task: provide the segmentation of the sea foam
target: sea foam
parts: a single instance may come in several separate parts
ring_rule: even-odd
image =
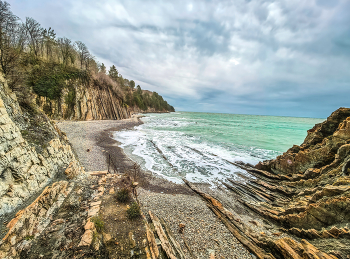
[[[284,145],[286,140],[301,141],[304,136],[300,136],[299,131],[296,130],[295,125],[288,127],[291,119],[284,119],[280,117],[253,116],[189,113],[182,112],[167,114],[152,114],[142,118],[145,123],[132,130],[119,131],[114,133],[114,138],[121,143],[120,146],[131,159],[140,164],[142,168],[164,177],[171,181],[180,183],[182,178],[195,182],[201,182],[212,183],[228,177],[238,181],[245,181],[237,173],[245,174],[244,171],[230,163],[240,161],[246,163],[255,164],[262,160],[273,158],[281,153],[281,145]],[[280,125],[281,123],[289,138],[281,139],[282,133],[276,135],[275,125]],[[304,128],[309,128],[313,123],[315,119],[305,120],[299,120],[295,118],[294,122],[303,123]],[[271,149],[271,142],[276,143],[276,149]]]

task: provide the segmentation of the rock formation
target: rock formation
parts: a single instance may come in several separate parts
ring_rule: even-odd
[[[76,84],[74,87],[75,98],[71,102],[67,102],[69,92],[66,88],[62,93],[62,97],[57,100],[51,100],[46,97],[36,97],[36,102],[41,108],[50,118],[55,119],[85,120],[101,120],[106,119],[117,120],[129,118],[131,110],[124,105],[122,99],[109,88],[107,87],[102,88],[97,85],[93,85],[88,87]]]
[[[72,151],[71,147],[65,135],[58,130],[45,115],[36,110],[34,114],[23,113],[17,101],[16,95],[10,92],[4,79],[0,77],[0,216],[11,211],[45,186],[61,173],[63,173],[69,164],[73,163],[78,171],[82,170]]]
[[[255,166],[248,165],[241,163],[234,163],[239,167],[245,170],[250,177],[244,176],[244,182],[236,182],[228,179],[224,184],[233,194],[239,205],[235,205],[237,212],[227,209],[219,200],[203,192],[191,184],[187,182],[190,187],[207,201],[208,205],[239,240],[253,253],[259,258],[350,258],[350,157],[350,109],[340,108],[331,114],[326,121],[316,125],[310,130],[304,142],[299,146],[294,146],[283,154],[272,160],[261,162]],[[248,214],[238,212],[246,209]]]

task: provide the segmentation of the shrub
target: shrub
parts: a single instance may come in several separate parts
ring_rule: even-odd
[[[91,218],[91,221],[94,222],[95,226],[97,231],[100,232],[104,229],[104,223],[102,219],[98,216],[95,216]]]
[[[67,86],[68,81],[73,80],[80,80],[80,82],[84,84],[88,84],[90,79],[90,75],[87,71],[83,71],[78,69],[74,67],[65,66],[61,64],[55,63],[46,63],[42,62],[41,64],[35,65],[29,73],[27,83],[29,86],[33,87],[33,90],[37,95],[47,97],[52,100],[56,100],[60,98],[62,93],[62,89]],[[69,101],[72,101],[75,97],[75,93],[71,93],[71,94],[68,98],[73,99]]]
[[[139,205],[135,202],[133,202],[130,207],[130,208],[127,209],[127,214],[129,219],[134,219],[141,216],[141,213]]]
[[[117,192],[116,195],[116,199],[120,202],[125,203],[129,201],[130,197],[130,192],[127,188],[123,188]]]

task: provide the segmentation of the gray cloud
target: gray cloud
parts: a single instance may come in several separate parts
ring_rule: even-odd
[[[227,1],[218,0],[208,1],[129,1],[125,0],[115,1],[69,0],[55,1],[33,0],[35,1],[11,0],[12,11],[23,19],[27,16],[33,17],[46,27],[53,27],[58,35],[85,42],[98,59],[108,65],[115,64],[126,78],[134,79],[143,88],[157,91],[178,109],[197,111],[324,117],[340,106],[350,106],[346,96],[350,96],[350,2],[346,0],[331,1],[325,0],[285,0],[275,1],[245,0]]]

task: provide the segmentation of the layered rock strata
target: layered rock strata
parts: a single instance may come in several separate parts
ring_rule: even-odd
[[[71,147],[67,139],[44,115],[39,113],[31,118],[24,114],[19,106],[15,94],[11,93],[7,87],[5,80],[0,78],[0,216],[11,211],[26,200],[35,193],[39,191],[66,169],[69,164],[73,162],[78,172],[82,170],[72,151]],[[34,132],[38,129],[45,128],[46,130],[42,132]],[[35,124],[39,124],[36,128],[29,125]],[[35,136],[39,137],[32,139],[28,136]]]
[[[102,120],[106,119],[117,120],[130,118],[130,112],[127,107],[123,103],[122,99],[117,95],[108,87],[104,88],[95,87],[91,86],[87,87],[79,85],[74,85],[75,99],[67,103],[69,91],[67,89],[63,91],[61,98],[57,100],[51,100],[45,97],[36,97],[36,103],[50,118],[55,119],[84,120]]]
[[[229,210],[217,199],[201,191],[190,183],[186,183],[207,201],[208,205],[238,239],[253,253],[259,258],[350,258],[350,174],[350,109],[340,108],[329,116],[325,122],[316,125],[310,130],[302,145],[293,147],[273,160],[261,162],[255,166],[241,163],[233,163],[244,170],[251,177],[243,176],[244,182],[238,182],[229,179],[224,184],[238,203],[234,205],[237,211]],[[249,212],[244,215],[243,210]]]

